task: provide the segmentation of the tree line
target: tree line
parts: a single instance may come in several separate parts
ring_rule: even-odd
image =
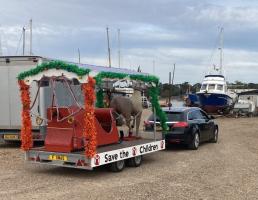
[[[175,96],[181,96],[186,94],[190,92],[193,93],[200,91],[201,83],[190,84],[189,82],[183,82],[185,83],[170,85],[167,83],[162,84],[162,82],[159,86],[160,94],[160,96],[166,98],[164,97]],[[244,83],[240,81],[236,81],[233,83],[227,83],[229,89],[258,89],[258,83]]]

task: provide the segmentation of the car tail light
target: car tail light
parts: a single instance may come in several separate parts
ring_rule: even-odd
[[[173,127],[174,128],[183,128],[188,127],[188,123],[186,122],[178,122],[174,124]]]

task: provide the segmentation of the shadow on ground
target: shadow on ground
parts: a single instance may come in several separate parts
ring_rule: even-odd
[[[5,142],[0,142],[0,148],[20,148],[21,146],[21,142],[19,141],[3,141]],[[37,142],[34,142],[33,146],[35,147],[39,147],[44,145],[44,142],[39,141],[35,141]]]

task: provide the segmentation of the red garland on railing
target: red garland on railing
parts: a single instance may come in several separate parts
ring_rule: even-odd
[[[29,90],[30,86],[26,85],[23,80],[20,80],[19,82],[20,90],[22,105],[22,114],[21,112],[22,118],[21,137],[22,144],[21,147],[23,150],[27,151],[33,146],[32,135],[32,131],[31,133],[32,127],[31,123],[30,110],[30,92]]]
[[[96,136],[95,117],[94,112],[95,92],[95,80],[91,77],[88,78],[88,83],[83,84],[83,89],[85,100],[85,107],[84,126],[84,134],[83,132],[84,137],[88,140],[87,144],[85,144],[85,153],[87,157],[91,158],[95,156],[96,152]]]

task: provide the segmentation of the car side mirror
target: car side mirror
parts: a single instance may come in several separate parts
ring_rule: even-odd
[[[212,115],[207,116],[210,118],[208,119],[214,119],[216,118]]]

